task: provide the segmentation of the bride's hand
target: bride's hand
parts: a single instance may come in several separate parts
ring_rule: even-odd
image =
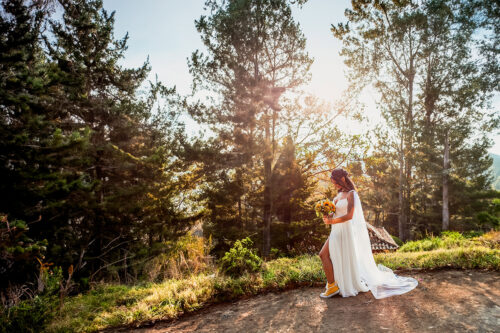
[[[333,218],[326,215],[323,215],[323,220],[325,224],[332,224],[331,221],[332,219]]]

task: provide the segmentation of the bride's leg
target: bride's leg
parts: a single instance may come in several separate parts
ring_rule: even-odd
[[[328,283],[332,284],[335,281],[334,276],[334,272],[332,263],[329,252],[329,247],[328,245],[329,239],[328,237],[320,252],[319,253],[323,266]]]

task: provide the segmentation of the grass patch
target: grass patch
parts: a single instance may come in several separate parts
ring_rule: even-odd
[[[405,242],[399,249],[398,252],[413,252],[430,251],[440,249],[449,249],[478,246],[482,246],[492,248],[500,248],[500,231],[491,231],[483,235],[474,237],[473,235],[469,236],[457,232],[447,231],[441,233],[441,236],[432,236],[421,240]]]
[[[172,279],[159,283],[153,283],[143,286],[120,286],[102,285],[86,294],[68,298],[60,312],[56,315],[56,319],[47,328],[47,332],[93,332],[107,328],[165,319],[173,319],[185,312],[193,311],[211,303],[236,299],[246,295],[258,294],[267,290],[276,290],[288,288],[298,285],[312,285],[316,282],[322,282],[326,279],[318,256],[305,255],[294,258],[282,258],[264,263],[262,271],[254,274],[245,274],[241,277],[233,278],[218,273],[194,275],[184,279]]]
[[[230,277],[217,272],[211,274],[203,273],[180,279],[170,279],[160,283],[151,283],[135,286],[102,285],[86,294],[67,298],[63,307],[55,316],[55,320],[51,322],[46,331],[51,332],[94,332],[106,328],[143,323],[159,320],[178,318],[183,313],[193,311],[212,303],[231,300],[272,290],[288,289],[300,285],[314,285],[318,283],[324,283],[326,278],[318,255],[303,255],[293,258],[281,258],[263,263],[261,272],[247,273],[239,277]],[[416,251],[375,254],[375,261],[393,269],[409,269],[416,268],[425,269],[446,268],[500,270],[500,250],[498,246],[498,234],[488,234],[475,238],[465,238],[472,242],[464,243],[462,238],[458,242],[444,241],[438,248],[431,251]]]
[[[432,269],[445,267],[463,269],[481,269],[500,270],[500,250],[482,246],[474,246],[470,247],[459,247],[448,249],[439,249],[431,251],[407,252],[400,252],[379,254],[375,255],[376,262],[384,265],[392,269],[411,269],[415,268],[426,269]]]

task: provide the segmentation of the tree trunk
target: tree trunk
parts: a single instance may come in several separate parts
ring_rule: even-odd
[[[264,162],[264,166],[265,182],[266,184],[264,190],[264,206],[263,221],[264,225],[263,234],[263,257],[268,257],[270,252],[270,237],[271,239],[270,233],[272,201],[271,198],[271,189],[272,191],[270,178],[271,170],[271,162],[268,158]]]
[[[238,199],[238,219],[239,223],[242,228],[243,231],[244,229],[244,228],[242,216],[242,210],[241,199],[241,195]]]
[[[263,231],[263,245],[262,254],[264,258],[268,257],[270,253],[270,241],[271,237],[270,232],[271,219],[272,203],[272,183],[271,179],[272,173],[272,148],[270,142],[270,126],[269,121],[270,120],[266,119],[265,130],[265,137],[264,176],[264,203],[263,222],[264,226]]]
[[[413,57],[410,60],[409,70],[408,85],[409,94],[408,99],[408,105],[407,122],[409,126],[406,139],[406,146],[404,151],[406,178],[405,176],[406,185],[405,189],[406,199],[404,203],[406,208],[405,221],[405,240],[411,238],[411,233],[410,228],[413,224],[411,205],[412,181],[413,153],[413,140],[414,130],[413,107],[413,95],[415,71]],[[412,54],[412,48],[410,42],[410,54]]]
[[[406,220],[404,202],[404,172],[403,167],[404,169],[403,152],[403,138],[401,135],[400,151],[399,162],[400,160],[399,177],[399,217],[398,221],[399,233],[399,238],[404,241],[406,240],[405,235],[405,225]]]
[[[449,145],[448,130],[446,130],[444,142],[444,148],[443,171],[443,196],[442,219],[442,230],[449,230],[449,206],[448,183],[448,176],[450,163],[449,160]]]

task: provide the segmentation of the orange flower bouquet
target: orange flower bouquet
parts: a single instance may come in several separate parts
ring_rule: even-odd
[[[316,215],[319,217],[325,216],[325,215],[329,216],[330,214],[334,214],[336,210],[335,204],[327,199],[316,203],[315,208]]]

